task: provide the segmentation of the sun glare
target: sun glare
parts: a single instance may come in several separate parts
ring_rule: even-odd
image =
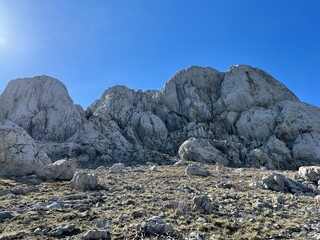
[[[0,34],[0,47],[2,47],[6,46],[7,42],[8,42],[6,37],[5,36]]]

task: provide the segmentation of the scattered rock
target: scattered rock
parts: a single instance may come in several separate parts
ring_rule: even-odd
[[[187,161],[183,160],[179,160],[178,162],[174,163],[174,166],[178,167],[181,166],[185,166],[189,164]]]
[[[91,174],[83,172],[76,172],[71,181],[71,187],[77,190],[91,190],[96,188],[98,183],[98,178],[95,174]]]
[[[39,191],[39,187],[37,186],[28,186],[24,187],[19,187],[11,188],[10,190],[13,194],[20,195],[26,195],[32,192],[37,192]]]
[[[125,166],[123,163],[116,163],[110,168],[110,172],[113,173],[122,173],[123,170]]]
[[[161,218],[157,216],[154,216],[141,223],[141,225],[139,225],[139,233],[143,235],[144,236],[165,236],[172,237],[175,239],[182,239],[182,236],[180,232],[174,229],[173,228],[171,224],[167,223]]]
[[[272,198],[272,202],[276,204],[284,204],[285,202],[285,198],[282,196],[275,196]]]
[[[84,240],[111,240],[111,237],[108,231],[104,230],[90,230],[86,232],[83,237]]]
[[[110,222],[109,224],[105,219],[98,219],[96,225],[98,228],[106,228],[111,226]]]
[[[157,168],[157,166],[155,165],[150,167],[150,171],[158,171]]]
[[[317,183],[319,180],[320,182],[320,166],[302,166],[304,167],[300,167],[298,173],[299,177],[305,180],[305,181],[309,181]]]
[[[142,211],[133,211],[131,215],[132,215],[133,218],[140,218],[144,216],[144,212]]]
[[[216,210],[217,208],[217,207],[213,205],[211,200],[210,200],[208,196],[204,195],[199,195],[201,196],[196,196],[193,198],[192,209],[192,210],[200,212],[202,214],[211,214],[213,210]]]
[[[10,213],[12,212],[6,211],[0,211],[0,223],[4,221],[5,219],[9,219],[15,217]]]
[[[249,186],[255,189],[264,189],[264,185],[260,182],[258,181],[257,181],[250,183],[250,185]]]
[[[61,226],[52,230],[48,233],[49,236],[54,237],[70,236],[78,234],[80,231],[81,230],[77,229],[75,224],[62,224]]]
[[[279,192],[289,193],[298,194],[303,194],[312,192],[312,190],[306,187],[302,184],[286,177],[280,174],[273,173],[271,174],[262,178],[262,182],[265,188],[268,189]]]
[[[189,164],[186,169],[186,174],[189,175],[204,176],[206,176],[204,177],[209,176],[210,173],[209,172],[206,168],[200,166],[195,164]]]
[[[188,240],[203,240],[203,239],[200,234],[195,232],[191,232],[187,238],[185,239]]]
[[[216,184],[217,189],[218,188],[223,189],[230,189],[234,187],[234,186],[231,182],[227,182],[223,181]]]

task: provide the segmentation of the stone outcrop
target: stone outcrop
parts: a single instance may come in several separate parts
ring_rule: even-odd
[[[0,119],[3,118],[11,121],[25,129],[29,135],[36,140],[55,141],[64,141],[71,137],[84,121],[84,112],[80,106],[74,105],[72,100],[69,95],[66,88],[63,83],[53,78],[45,76],[38,76],[40,77],[18,79],[11,81],[3,92],[0,97]]]
[[[10,83],[0,98],[0,119],[8,119],[23,127],[37,142],[38,146],[46,152],[51,159],[56,160],[63,158],[76,157],[82,165],[101,165],[123,161],[127,165],[151,161],[159,163],[171,163],[178,156],[184,160],[207,163],[220,164],[233,167],[265,167],[269,169],[296,169],[300,166],[320,165],[320,108],[301,102],[292,92],[266,72],[246,65],[235,65],[223,73],[209,67],[198,67],[194,66],[178,72],[167,82],[162,90],[136,91],[123,86],[117,86],[107,89],[100,98],[87,108],[85,112],[79,107],[74,105],[62,83],[49,77],[37,77],[30,79],[18,79]]]
[[[35,173],[37,169],[38,169],[52,162],[48,157],[45,152],[38,148],[34,140],[20,127],[9,121],[5,121],[0,126],[0,175],[5,176],[21,176]]]

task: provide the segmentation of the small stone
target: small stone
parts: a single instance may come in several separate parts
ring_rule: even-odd
[[[41,235],[42,233],[42,229],[40,228],[36,228],[33,233],[36,235]]]
[[[58,202],[54,202],[46,206],[47,209],[61,209],[62,208],[62,204]]]
[[[257,181],[250,183],[249,186],[255,189],[264,189],[264,187],[262,183],[258,181]]]
[[[13,217],[15,217],[10,213],[12,212],[6,211],[1,211],[0,214],[0,223],[4,221],[5,219],[9,219]]]
[[[188,162],[184,160],[180,160],[174,164],[174,166],[179,167],[180,166],[184,166],[188,165]]]
[[[216,184],[216,187],[222,189],[231,189],[233,186],[233,184],[229,182],[220,182]]]
[[[139,231],[143,236],[147,235],[154,236],[169,236],[174,238],[175,239],[182,239],[182,234],[178,231],[174,229],[173,228],[171,224],[167,223],[161,218],[157,216],[153,216],[140,224],[139,227]]]
[[[76,227],[75,224],[62,224],[61,226],[52,230],[48,233],[49,236],[56,237],[60,237],[66,235],[72,235],[73,232],[76,233],[79,231]]]
[[[193,199],[192,210],[200,212],[202,214],[211,214],[214,209],[217,209],[217,207],[213,205],[211,200],[210,200],[208,196],[204,195],[199,195],[201,196],[195,196]]]
[[[185,239],[188,240],[203,240],[203,239],[200,235],[200,234],[195,232],[191,232],[187,238]]]
[[[108,232],[105,230],[90,230],[86,232],[83,237],[84,240],[111,240],[111,236],[110,236],[109,232]]]
[[[104,205],[100,202],[97,202],[95,206],[96,206],[97,208],[102,206]]]
[[[98,228],[106,228],[112,226],[104,219],[98,219],[96,225]]]
[[[278,204],[284,204],[285,202],[285,198],[281,196],[275,196],[272,198],[272,202]]]
[[[133,218],[140,218],[144,216],[144,212],[140,211],[133,211],[131,215],[132,215]]]
[[[186,169],[186,174],[189,175],[204,176],[206,176],[204,177],[209,176],[209,172],[206,168],[199,166],[195,164],[189,164]]]
[[[157,171],[157,167],[158,166],[154,165],[150,167],[150,171]]]
[[[113,173],[122,173],[123,170],[125,166],[123,163],[116,163],[110,168],[110,172]]]

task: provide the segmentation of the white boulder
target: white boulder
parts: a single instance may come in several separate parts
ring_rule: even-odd
[[[39,168],[36,172],[37,177],[38,177],[43,180],[49,181],[56,180],[71,180],[73,177],[76,170],[78,164],[76,160],[75,159],[65,160],[67,159],[62,159],[50,164],[46,165],[41,168]]]
[[[71,187],[77,190],[88,190],[95,189],[98,183],[98,178],[95,174],[91,174],[83,172],[76,172],[71,181]]]
[[[51,161],[45,153],[37,147],[34,141],[26,132],[23,128],[19,127],[10,121],[6,121],[0,125],[0,175],[4,176],[21,176],[29,174],[33,174],[40,168],[46,165],[51,163]]]

